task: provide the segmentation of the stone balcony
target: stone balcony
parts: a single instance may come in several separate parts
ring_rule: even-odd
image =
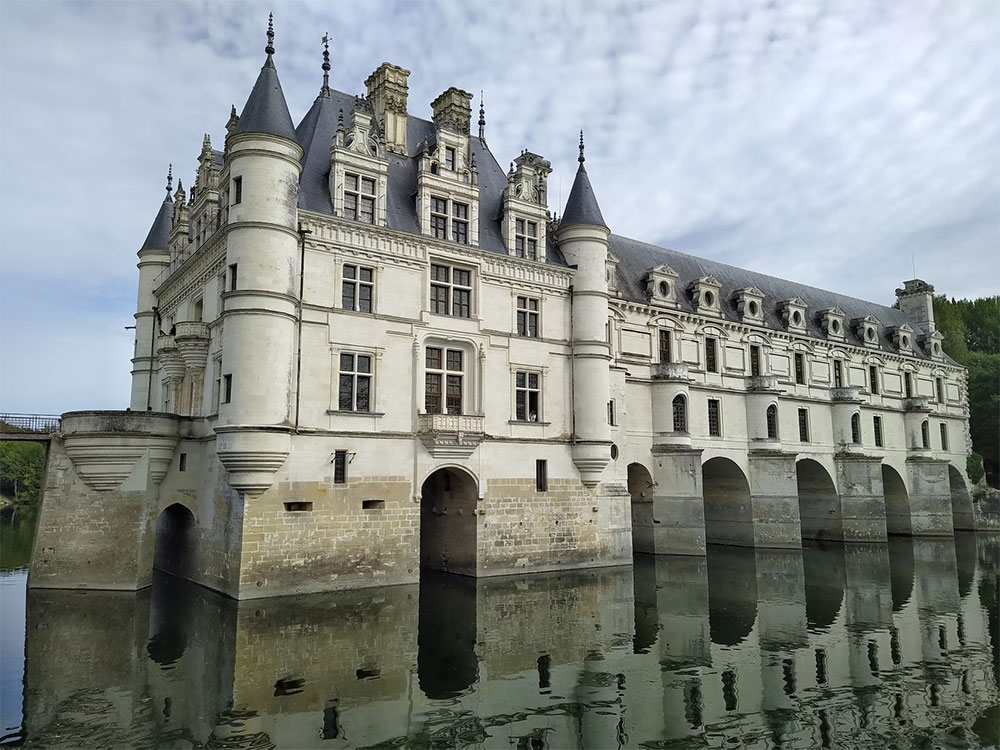
[[[857,403],[861,402],[860,389],[857,387],[836,387],[831,389],[831,401],[843,403]]]
[[[655,364],[654,378],[658,380],[687,382],[691,380],[689,372],[689,364],[681,362],[663,362]]]
[[[417,430],[420,440],[434,458],[468,458],[483,440],[485,433],[485,419],[484,415],[456,414],[419,414]]]
[[[904,411],[909,412],[929,412],[933,410],[927,397],[912,397],[904,399],[903,403]]]
[[[777,376],[771,375],[756,375],[745,378],[745,387],[748,392],[778,392],[779,388]]]

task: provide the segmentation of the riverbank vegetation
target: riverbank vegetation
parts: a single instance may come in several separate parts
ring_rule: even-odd
[[[40,497],[45,465],[45,445],[38,443],[23,441],[2,441],[0,445],[0,510],[18,508],[33,507],[37,504]]]

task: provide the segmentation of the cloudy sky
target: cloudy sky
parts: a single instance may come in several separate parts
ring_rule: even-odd
[[[549,206],[560,213],[575,171],[577,130],[586,129],[589,172],[608,224],[620,234],[883,303],[912,271],[950,297],[997,295],[1000,284],[1000,6],[997,0],[838,1],[796,0],[566,2],[396,1],[345,0],[298,3],[0,0],[0,411],[59,413],[70,409],[127,407],[138,250],[162,199],[167,163],[190,186],[204,132],[220,147],[231,103],[241,109],[263,61],[267,11],[275,11],[277,66],[292,115],[297,123],[319,90],[322,32],[333,38],[333,87],[361,94],[366,76],[385,60],[410,69],[409,112],[430,118],[430,100],[450,85],[485,94],[488,142],[502,165],[526,147],[553,161]]]

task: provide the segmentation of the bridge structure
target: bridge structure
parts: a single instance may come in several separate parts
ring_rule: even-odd
[[[50,442],[52,435],[61,429],[61,416],[57,415],[13,413],[0,413],[0,441],[9,441]]]

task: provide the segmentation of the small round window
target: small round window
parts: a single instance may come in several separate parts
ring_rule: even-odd
[[[801,325],[802,319],[801,313],[798,311],[794,311],[792,315],[792,321],[795,326]]]
[[[610,451],[612,460],[617,460],[619,454],[619,450],[616,444],[612,444]]]
[[[706,306],[712,306],[715,300],[714,295],[711,291],[706,291],[704,297]]]
[[[875,341],[875,329],[870,327],[866,329],[866,337],[868,341]]]
[[[905,335],[901,337],[901,347],[904,348],[908,348],[909,346],[909,338]]]
[[[670,291],[670,285],[665,281],[660,281],[658,287],[660,295],[664,297],[668,296]]]
[[[759,304],[755,301],[751,300],[748,305],[749,313],[754,316],[758,315],[759,309]]]
[[[833,333],[839,333],[840,329],[840,324],[838,320],[835,319],[831,321],[830,327]]]
[[[933,346],[933,350],[934,354],[939,354],[940,352],[940,346],[938,343],[934,343]]]

